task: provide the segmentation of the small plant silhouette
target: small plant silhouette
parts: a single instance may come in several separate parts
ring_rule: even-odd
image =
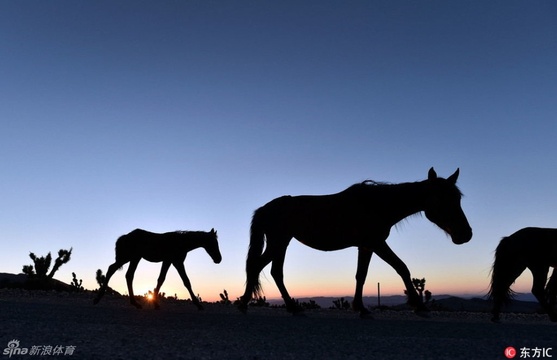
[[[293,300],[298,308],[308,310],[317,309],[321,309],[321,306],[311,299],[307,302],[303,301],[302,302],[298,301],[300,300],[294,299]]]
[[[228,293],[225,288],[223,291],[224,292],[219,294],[219,295],[221,299],[220,303],[227,305],[230,305],[231,303],[231,302],[229,298]]]
[[[99,289],[95,290],[98,291],[102,287],[106,279],[106,276],[103,274],[101,269],[98,269],[96,272],[96,280],[99,286]],[[115,290],[110,287],[107,287],[106,292],[106,293],[111,294],[118,294]]]
[[[429,303],[432,297],[432,293],[428,290],[425,290],[425,285],[426,281],[425,278],[420,279],[414,278],[412,278],[412,282],[422,302],[426,304]],[[407,290],[404,290],[404,294],[408,296],[408,294]],[[424,296],[425,294],[425,298],[424,300]]]
[[[34,253],[30,252],[29,256],[33,261],[35,265],[25,265],[22,270],[24,274],[31,278],[36,277],[40,279],[52,279],[57,270],[65,263],[69,262],[71,256],[72,248],[69,250],[60,249],[58,253],[58,256],[55,260],[54,265],[49,274],[48,271],[52,261],[52,257],[50,252],[45,256],[41,257],[37,257]]]
[[[83,286],[82,285],[82,279],[80,279],[78,280],[75,273],[73,271],[72,274],[72,281],[70,284],[76,291],[80,292],[85,290]]]
[[[259,296],[256,298],[252,299],[250,303],[249,304],[250,306],[259,307],[268,307],[271,305],[266,301],[266,297],[264,296]]]
[[[349,302],[342,297],[340,298],[331,302],[333,302],[333,306],[329,309],[345,310],[349,310],[350,308],[351,307]]]

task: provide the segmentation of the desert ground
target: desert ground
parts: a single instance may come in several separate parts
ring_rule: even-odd
[[[493,324],[486,313],[432,312],[428,318],[422,318],[409,311],[374,311],[372,319],[360,319],[354,312],[326,309],[306,310],[303,316],[292,316],[282,309],[253,307],[244,315],[232,305],[206,304],[204,311],[198,311],[194,306],[183,301],[164,301],[158,311],[147,305],[142,309],[133,308],[121,297],[107,296],[97,305],[92,304],[92,293],[65,293],[0,289],[0,349],[2,358],[20,359],[29,358],[124,359],[403,359],[505,359],[504,350],[510,346],[516,347],[518,359],[522,348],[528,348],[531,357],[535,358],[534,349],[551,349],[549,355],[557,356],[557,324],[551,323],[545,315],[529,314],[504,314],[502,324]],[[46,350],[50,355],[30,355],[31,350],[38,352]],[[8,345],[13,339],[19,342],[15,351],[13,341],[10,355]]]

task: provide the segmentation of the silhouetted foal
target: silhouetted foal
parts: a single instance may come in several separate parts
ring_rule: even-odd
[[[287,291],[283,281],[283,266],[287,247],[293,237],[302,243],[315,249],[326,251],[338,250],[354,246],[358,248],[358,260],[356,276],[356,287],[353,305],[354,310],[359,311],[361,316],[365,316],[370,312],[364,307],[362,299],[363,288],[372,254],[376,254],[395,269],[402,279],[406,287],[410,304],[420,310],[427,311],[413,285],[408,268],[386,243],[391,227],[408,216],[423,211],[428,219],[450,235],[454,244],[464,244],[472,238],[472,230],[460,206],[461,194],[456,185],[459,169],[447,179],[438,178],[432,167],[428,174],[428,179],[420,182],[396,184],[384,184],[368,181],[354,185],[337,194],[317,196],[284,196],[273,200],[256,210],[252,218],[250,244],[246,264],[247,278],[245,292],[241,298],[240,309],[245,312],[252,296],[260,296],[261,286],[259,280],[259,275],[263,268],[272,262],[271,273],[289,311],[294,313],[299,310]]]
[[[500,312],[503,304],[511,302],[513,291],[509,288],[527,267],[531,271],[533,278],[532,293],[542,307],[548,314],[551,321],[557,321],[557,314],[555,307],[557,296],[557,275],[555,269],[557,265],[557,229],[528,227],[520,230],[509,236],[502,239],[496,249],[492,272],[491,285],[489,295],[493,301],[492,320],[497,323],[500,319]],[[548,282],[548,275],[550,266],[554,268],[552,275]]]
[[[131,262],[125,275],[131,304],[138,308],[142,308],[140,304],[135,301],[132,285],[134,274],[139,261],[143,258],[151,262],[162,262],[161,270],[154,293],[154,304],[158,309],[158,294],[171,264],[175,267],[189,293],[194,304],[202,311],[203,308],[193,291],[184,267],[184,262],[188,252],[200,247],[204,248],[216,264],[220,263],[222,259],[218,244],[217,233],[213,228],[210,232],[194,231],[178,231],[159,234],[150,232],[141,229],[137,229],[120,237],[116,243],[116,261],[109,266],[104,284],[100,288],[98,295],[94,300],[95,305],[99,302],[106,291],[110,279],[114,273],[126,263]]]

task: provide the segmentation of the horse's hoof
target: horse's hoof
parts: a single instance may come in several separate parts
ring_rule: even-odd
[[[132,303],[132,305],[138,309],[142,309],[142,305],[141,305],[138,303]]]

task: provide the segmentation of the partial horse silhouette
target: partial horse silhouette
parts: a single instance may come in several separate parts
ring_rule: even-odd
[[[557,294],[557,273],[555,269],[557,265],[557,229],[528,227],[520,230],[509,236],[502,239],[496,249],[492,272],[492,276],[489,296],[493,300],[492,321],[496,322],[500,321],[500,312],[503,305],[512,299],[513,293],[510,287],[527,267],[531,272],[533,277],[533,285],[531,291],[553,322],[557,321],[557,313],[555,309]],[[554,268],[552,275],[548,282],[548,275],[550,266]]]
[[[353,307],[363,317],[369,313],[362,301],[363,288],[372,254],[376,254],[394,268],[401,277],[406,287],[410,304],[423,311],[427,311],[413,285],[408,268],[386,243],[391,227],[408,216],[423,211],[428,219],[449,234],[456,245],[468,242],[472,236],[472,230],[460,206],[461,193],[455,185],[459,174],[459,169],[447,179],[439,178],[432,167],[428,174],[428,179],[420,182],[396,184],[385,184],[368,181],[356,184],[337,194],[317,196],[285,196],[277,198],[256,210],[252,218],[250,243],[246,264],[247,278],[245,292],[240,300],[240,310],[245,312],[250,299],[261,295],[260,273],[265,266],[272,262],[271,274],[285,302],[288,311],[295,313],[300,310],[290,296],[283,282],[283,266],[287,247],[293,237],[302,243],[317,250],[328,251],[343,249],[354,246],[358,248],[358,261],[356,277],[356,286]],[[263,252],[265,240],[267,246]]]
[[[116,243],[116,261],[108,269],[105,281],[94,301],[96,305],[105,293],[110,279],[117,269],[130,262],[126,275],[127,285],[131,304],[138,308],[142,308],[140,304],[135,301],[132,285],[134,274],[139,261],[143,258],[151,262],[162,262],[161,270],[154,293],[154,304],[158,309],[158,293],[165,279],[168,270],[171,264],[176,268],[195,305],[202,311],[203,308],[193,291],[184,267],[184,262],[188,252],[202,246],[216,263],[220,263],[222,259],[218,244],[217,233],[213,228],[210,232],[194,231],[178,231],[159,234],[150,232],[141,229],[137,229],[120,237]]]

